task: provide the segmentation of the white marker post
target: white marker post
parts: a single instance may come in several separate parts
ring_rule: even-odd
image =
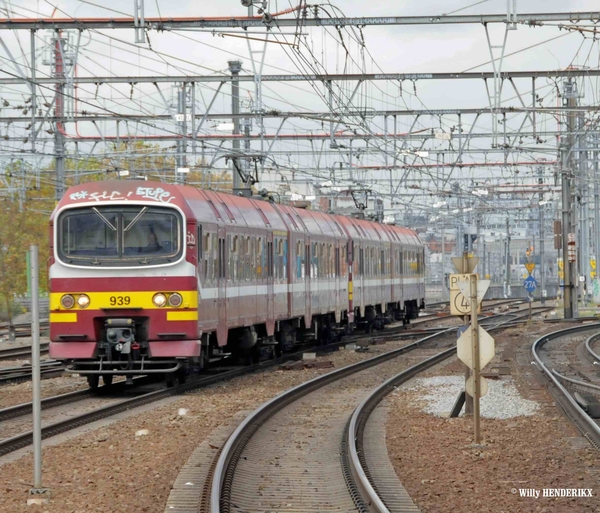
[[[471,314],[471,329],[473,358],[473,406],[474,428],[474,444],[480,444],[480,362],[479,333],[477,309],[478,309],[477,284],[477,274],[471,274],[470,292]]]
[[[31,323],[32,331],[32,384],[33,394],[32,401],[33,423],[34,478],[34,486],[29,491],[28,505],[42,505],[48,503],[49,490],[43,487],[42,482],[41,428],[41,408],[40,343],[39,304],[39,279],[38,256],[38,249],[37,245],[30,245],[30,252],[31,299],[31,311],[32,319]]]

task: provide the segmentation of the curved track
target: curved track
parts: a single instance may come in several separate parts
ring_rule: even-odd
[[[592,384],[584,373],[577,378],[564,375],[568,372],[580,373],[579,369],[574,367],[577,357],[573,348],[555,348],[549,349],[548,346],[561,339],[569,341],[573,344],[585,345],[586,349],[591,350],[592,343],[600,337],[600,323],[594,323],[560,330],[544,336],[535,341],[532,346],[532,354],[534,362],[542,374],[550,391],[554,396],[557,403],[578,429],[596,448],[600,450],[600,428],[597,421],[589,416],[583,403],[576,395],[582,392],[590,392],[594,395],[600,396],[600,386]],[[562,372],[557,372],[554,366],[563,366]]]
[[[406,376],[411,376],[456,353],[454,327],[376,357],[337,370],[304,383],[272,399],[250,414],[237,428],[224,445],[215,468],[210,497],[210,513],[223,513],[234,511],[369,511],[375,499],[365,492],[365,481],[357,470],[357,450],[352,448],[356,437],[354,430],[347,432],[346,427],[359,398],[387,378],[397,379],[398,366],[409,367]],[[481,321],[486,324],[495,322],[495,316]],[[376,366],[378,370],[367,373],[366,370]],[[421,360],[419,364],[412,366],[415,359]],[[447,348],[440,353],[439,346]],[[433,342],[433,347],[424,347]]]

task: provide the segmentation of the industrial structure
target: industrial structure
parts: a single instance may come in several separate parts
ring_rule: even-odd
[[[49,213],[68,186],[100,175],[105,179],[147,178],[250,196],[258,193],[282,203],[305,203],[313,208],[380,219],[417,229],[428,248],[427,277],[432,296],[443,298],[449,255],[471,250],[482,258],[478,271],[506,295],[521,294],[525,263],[536,263],[534,275],[540,284],[535,295],[565,294],[565,317],[577,316],[577,302],[600,294],[595,272],[600,239],[598,67],[597,12],[520,12],[516,0],[508,0],[505,12],[437,13],[409,16],[394,11],[370,18],[346,12],[328,2],[312,5],[302,0],[277,11],[277,2],[245,0],[198,7],[198,13],[168,14],[166,5],[135,0],[132,11],[109,2],[103,7],[84,2],[76,13],[45,5],[39,12],[13,2],[5,5],[0,23],[0,116],[2,196],[23,203],[45,186],[55,189],[54,200],[35,206]],[[451,58],[442,70],[414,64],[380,68],[382,36],[405,45],[424,34],[439,41],[450,40],[467,29],[479,48],[487,48],[487,60],[454,70]],[[558,66],[544,66],[545,59],[530,58],[560,46]],[[403,45],[386,48],[399,64]],[[513,67],[514,59],[523,54],[531,57]]]

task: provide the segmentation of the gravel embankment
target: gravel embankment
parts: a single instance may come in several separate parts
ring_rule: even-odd
[[[167,405],[128,417],[106,428],[88,433],[43,450],[44,466],[44,485],[51,489],[52,495],[50,503],[39,510],[45,513],[129,513],[133,512],[162,513],[172,484],[191,453],[215,428],[229,419],[238,411],[252,409],[273,396],[295,385],[331,370],[331,369],[288,371],[273,370],[239,378],[177,398]],[[0,488],[3,498],[0,507],[2,513],[23,513],[33,511],[25,505],[32,478],[32,458],[30,454],[0,467]],[[337,368],[410,343],[403,341],[374,346],[366,353],[341,351],[317,359],[332,360]],[[136,437],[135,432],[142,429],[149,429],[149,435]],[[185,416],[178,415],[179,407],[188,410]]]
[[[600,469],[600,453],[589,445],[555,406],[552,398],[538,380],[531,365],[530,348],[532,342],[542,334],[566,327],[559,325],[546,326],[536,321],[532,326],[509,330],[496,335],[496,356],[490,365],[509,367],[511,374],[498,381],[489,380],[490,393],[481,400],[484,417],[481,422],[483,447],[473,446],[473,420],[467,417],[451,419],[440,416],[449,411],[460,387],[451,388],[464,381],[464,365],[456,359],[433,369],[423,377],[397,390],[386,402],[391,412],[387,427],[387,442],[391,460],[402,483],[424,513],[476,512],[481,513],[523,512],[576,513],[600,511],[600,487],[597,476]],[[593,497],[544,498],[522,497],[519,489],[539,490],[556,488],[592,489]]]

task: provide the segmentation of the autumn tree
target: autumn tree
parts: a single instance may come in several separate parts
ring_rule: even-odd
[[[47,290],[47,281],[46,264],[48,257],[48,244],[47,235],[48,217],[43,213],[37,212],[30,208],[27,202],[21,207],[18,201],[0,200],[0,296],[7,312],[9,322],[12,326],[12,316],[15,296],[27,292],[27,284],[26,253],[32,244],[38,245],[39,251],[39,268],[40,290]]]

